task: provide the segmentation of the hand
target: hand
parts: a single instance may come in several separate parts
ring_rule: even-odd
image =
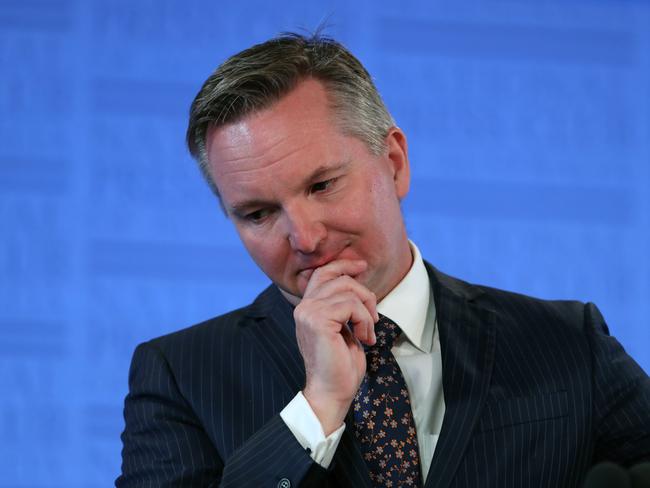
[[[361,342],[371,346],[376,343],[374,325],[379,319],[376,309],[376,295],[353,278],[367,269],[366,261],[337,260],[318,268],[312,273],[301,302],[295,309],[294,314],[298,344],[305,363],[306,373],[306,384],[303,394],[321,422],[326,436],[341,426],[365,373],[366,365],[365,354]]]

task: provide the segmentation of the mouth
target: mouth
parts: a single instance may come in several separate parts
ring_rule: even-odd
[[[335,260],[333,259],[328,259],[308,267],[303,268],[299,270],[298,274],[302,276],[306,276],[306,274],[309,278],[313,272],[317,269],[321,267],[326,265],[331,262]]]
[[[314,263],[309,266],[299,269],[297,275],[303,277],[308,281],[315,270],[328,264],[331,262],[335,261],[340,253],[336,254],[326,259],[321,259]]]
[[[313,268],[307,268],[303,269],[298,272],[298,276],[303,278],[308,282],[316,268],[312,267]]]
[[[329,256],[319,259],[315,259],[312,261],[306,261],[306,266],[299,268],[296,274],[301,277],[309,281],[314,271],[319,268],[325,266],[330,263],[336,260],[344,257],[342,255],[349,245],[347,242],[342,248],[336,252],[328,255]]]

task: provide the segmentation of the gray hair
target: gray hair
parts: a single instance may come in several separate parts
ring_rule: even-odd
[[[321,81],[326,88],[330,105],[336,115],[336,122],[344,134],[356,137],[365,143],[373,155],[380,155],[386,148],[385,139],[394,121],[384,104],[369,74],[357,58],[338,42],[317,33],[308,37],[294,33],[286,33],[260,44],[255,45],[229,58],[214,71],[200,89],[191,106],[186,139],[190,153],[196,159],[203,174],[211,189],[219,196],[218,190],[209,173],[206,146],[206,139],[208,130],[239,121],[248,115],[267,108],[294,89],[301,80],[312,78]]]

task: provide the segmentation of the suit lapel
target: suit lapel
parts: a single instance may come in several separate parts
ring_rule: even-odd
[[[295,325],[293,317],[293,307],[281,294],[277,287],[271,285],[265,291],[261,293],[249,309],[247,315],[247,320],[243,321],[242,325],[268,366],[276,372],[282,395],[288,400],[284,403],[288,403],[293,396],[304,387],[305,381],[304,363],[298,348],[295,333]]]
[[[495,342],[495,316],[493,312],[476,304],[474,300],[481,292],[467,284],[446,276],[427,264],[433,288],[439,334],[441,344],[445,413],[439,439],[425,485],[426,488],[444,488],[450,485],[472,434],[485,400],[489,385],[494,358]]]

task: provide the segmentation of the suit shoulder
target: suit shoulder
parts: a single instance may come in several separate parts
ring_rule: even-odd
[[[199,346],[206,343],[214,344],[220,342],[227,344],[233,340],[241,333],[242,327],[251,321],[255,321],[257,316],[266,312],[275,302],[278,298],[279,292],[271,286],[265,290],[250,304],[185,328],[151,339],[148,344],[164,351],[177,350],[179,346],[191,344]]]
[[[585,303],[579,300],[561,299],[551,299],[538,297],[508,290],[500,289],[484,285],[473,285],[482,292],[487,299],[491,300],[495,303],[516,303],[527,306],[533,306],[547,308],[554,308],[574,312],[582,313]]]
[[[215,328],[225,332],[238,326],[248,316],[248,312],[250,305],[224,313],[224,314],[217,316],[159,337],[152,339],[152,341],[157,342],[174,341],[180,338],[192,335],[201,336],[211,332]]]
[[[175,343],[189,338],[198,339],[203,339],[206,335],[215,336],[228,336],[237,332],[242,326],[255,321],[260,317],[267,315],[276,306],[278,302],[283,300],[281,293],[274,285],[270,285],[257,296],[253,302],[243,307],[235,309],[218,316],[199,323],[153,339],[149,342],[160,345],[168,343]]]
[[[509,319],[520,326],[526,323],[536,323],[541,331],[560,327],[567,333],[570,329],[581,335],[584,331],[585,315],[586,311],[585,303],[577,300],[557,299],[546,299],[515,292],[479,285],[475,285],[483,292],[480,300],[487,308],[491,308],[501,316]]]
[[[490,310],[502,318],[507,319],[505,323],[517,323],[520,327],[523,323],[550,324],[560,324],[564,327],[568,325],[577,330],[581,330],[583,326],[586,312],[589,308],[583,302],[575,300],[551,299],[546,299],[480,284],[473,284],[445,274],[432,267],[435,285],[452,294],[486,309]]]

